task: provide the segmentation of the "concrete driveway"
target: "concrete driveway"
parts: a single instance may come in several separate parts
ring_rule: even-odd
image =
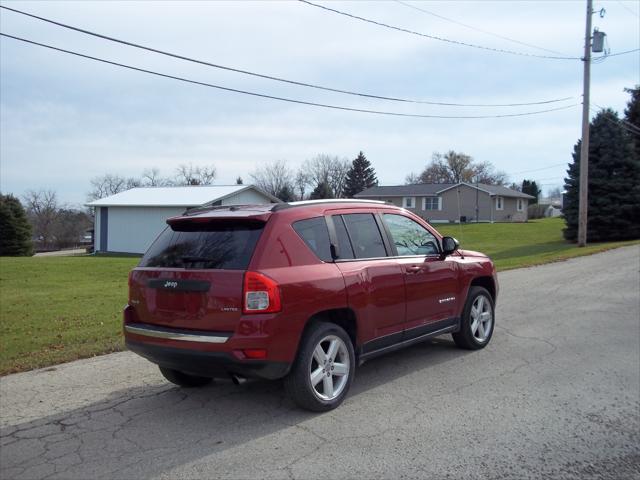
[[[181,390],[166,383],[153,365],[127,352],[1,378],[1,423],[0,478],[167,478],[314,478],[333,479],[356,478],[567,478],[640,478],[640,250],[637,246],[556,264],[502,273],[496,332],[490,345],[481,352],[458,351],[447,337],[374,360],[359,369],[350,395],[340,409],[321,415],[297,410],[284,396],[280,383],[251,382],[239,387],[225,382],[199,390]]]

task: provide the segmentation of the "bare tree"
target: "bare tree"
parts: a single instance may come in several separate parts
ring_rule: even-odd
[[[304,200],[305,196],[306,190],[310,183],[310,177],[301,167],[296,174],[294,181],[295,187],[299,195],[299,200]]]
[[[451,150],[443,154],[434,151],[431,162],[418,177],[419,183],[455,183],[466,182],[470,183],[475,182],[489,184],[503,185],[508,182],[508,177],[504,172],[496,171],[490,162],[474,162],[472,157],[463,153],[459,153]]]
[[[87,195],[89,201],[95,200],[119,193],[132,188],[141,186],[142,183],[140,179],[133,177],[126,178],[119,175],[111,174],[106,174],[101,176],[95,177],[90,180],[91,188],[90,192]]]
[[[421,183],[420,176],[414,172],[409,173],[405,178],[405,185],[412,185],[419,184]]]
[[[214,165],[204,166],[195,166],[191,163],[187,164],[182,164],[178,166],[176,170],[175,183],[177,185],[210,185],[216,177],[216,169]]]
[[[351,162],[345,158],[341,159],[336,156],[332,156],[324,154],[319,154],[313,158],[305,161],[301,169],[308,175],[311,185],[315,188],[322,184],[328,185],[334,198],[338,198],[343,195],[347,174],[351,166]]]
[[[481,183],[492,185],[505,185],[508,181],[508,176],[504,171],[495,170],[494,166],[489,162],[480,162],[472,165],[474,181]]]
[[[151,167],[153,168],[146,169],[142,172],[141,183],[142,186],[166,186],[171,182],[167,179],[163,178],[160,174],[160,170],[156,167]]]
[[[51,190],[29,190],[23,197],[26,206],[27,214],[33,228],[33,232],[37,239],[44,248],[49,248],[53,242],[55,224],[58,214],[59,207],[56,192]]]
[[[286,160],[277,160],[268,163],[258,168],[250,174],[254,184],[261,189],[283,200],[288,201],[280,197],[284,196],[289,196],[293,190],[294,180],[293,172],[288,167]]]

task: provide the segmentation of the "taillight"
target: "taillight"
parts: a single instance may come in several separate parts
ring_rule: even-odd
[[[280,290],[278,284],[272,279],[260,273],[248,271],[244,277],[243,302],[243,313],[247,314],[256,313],[268,313],[279,312],[281,308]]]

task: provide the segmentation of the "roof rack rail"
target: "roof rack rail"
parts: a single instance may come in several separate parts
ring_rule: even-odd
[[[272,212],[276,212],[282,210],[294,207],[309,205],[321,204],[340,203],[362,203],[381,204],[386,205],[386,203],[382,201],[376,200],[345,199],[344,199],[320,199],[316,200],[307,200],[290,202],[280,203],[275,204],[271,209]]]

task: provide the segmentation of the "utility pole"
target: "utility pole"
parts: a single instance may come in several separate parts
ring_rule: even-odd
[[[578,247],[586,247],[587,239],[588,199],[588,166],[589,144],[589,117],[590,83],[591,43],[592,17],[593,11],[592,4],[592,0],[587,0],[586,25],[585,33],[584,56],[583,60],[584,64],[583,89],[582,135],[580,158],[579,199]]]

